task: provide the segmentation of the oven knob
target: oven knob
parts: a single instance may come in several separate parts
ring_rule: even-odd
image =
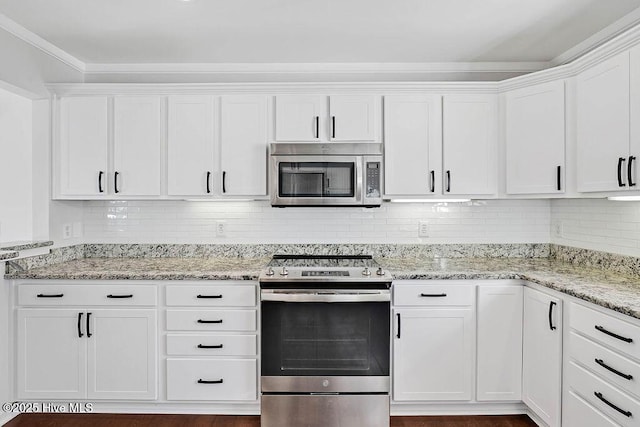
[[[268,276],[272,276],[274,275],[274,271],[272,267],[269,267],[266,273],[264,273]]]
[[[323,379],[322,386],[326,388],[327,387],[328,387],[330,383],[329,380],[325,379],[324,381]]]
[[[382,268],[383,267],[379,267],[376,272],[377,275],[380,276],[384,276],[385,274],[385,273]]]
[[[281,276],[287,276],[289,273],[287,269],[283,265],[282,271],[280,273]]]
[[[371,274],[371,272],[368,267],[365,267],[362,273],[365,276],[370,276]]]

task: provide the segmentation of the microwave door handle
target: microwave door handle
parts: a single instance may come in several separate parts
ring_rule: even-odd
[[[356,159],[355,163],[356,185],[355,194],[356,198],[355,202],[362,204],[364,203],[363,196],[363,189],[362,164],[364,161],[363,157],[359,159]]]

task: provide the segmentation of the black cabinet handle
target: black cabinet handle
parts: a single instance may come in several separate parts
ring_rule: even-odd
[[[86,321],[86,325],[87,337],[91,337],[92,335],[91,331],[90,330],[90,317],[92,313],[88,312],[87,315]]]
[[[197,323],[204,324],[219,324],[223,323],[223,319],[213,320],[207,320],[199,319],[198,318]]]
[[[629,343],[633,342],[633,339],[631,338],[624,337],[620,335],[614,333],[607,330],[603,327],[598,325],[595,325],[595,329],[607,335],[625,342]]]
[[[119,193],[118,184],[118,180],[119,172],[116,171],[114,174],[114,191],[115,193]]]
[[[133,298],[133,294],[119,295],[110,294],[106,296],[108,297],[106,298],[116,299],[120,299]]]
[[[557,166],[557,190],[560,191],[561,191],[561,165]]]
[[[432,170],[430,172],[430,192],[435,192],[435,172],[436,171]]]
[[[77,325],[78,337],[82,339],[83,335],[81,328],[82,318],[83,313],[81,311],[78,315]]]
[[[315,116],[315,137],[316,139],[319,138],[319,116]]]
[[[99,171],[98,179],[98,183],[99,193],[103,193],[104,191],[102,185],[102,178],[104,174],[104,172],[103,171]]]
[[[632,177],[633,161],[637,159],[636,158],[635,156],[631,156],[628,158],[627,173],[628,183],[630,187],[636,186],[636,185],[635,181],[634,183]]]
[[[332,138],[335,138],[335,132],[336,128],[335,121],[335,116],[332,116]]]
[[[62,294],[37,294],[37,298],[61,298],[65,295],[61,293]]]
[[[628,380],[632,380],[633,376],[629,374],[625,374],[607,365],[602,359],[597,359],[596,357],[595,362],[602,367],[615,374]]]
[[[223,171],[222,176],[222,189],[223,193],[226,193],[226,171]]]
[[[219,299],[223,298],[223,296],[222,294],[216,295],[204,295],[198,294],[196,298],[203,299]]]
[[[420,296],[423,297],[446,297],[447,295],[446,293],[434,294],[429,294],[421,293]]]
[[[213,345],[208,345],[198,344],[197,348],[202,349],[219,349],[223,348],[223,344]]]
[[[212,380],[210,381],[206,380],[198,379],[197,383],[200,384],[221,384],[223,383],[223,379],[216,380]]]
[[[399,340],[401,337],[401,317],[400,313],[398,313],[396,314],[397,318],[397,323],[398,327],[397,330],[397,334],[396,336]]]
[[[210,186],[210,180],[211,172],[209,171],[207,171],[206,178],[206,193],[209,194],[211,193]]]
[[[548,314],[548,318],[550,330],[556,330],[556,328],[553,324],[552,320],[553,308],[556,304],[556,302],[552,301],[550,301]]]
[[[631,417],[632,416],[632,412],[624,410],[620,408],[614,404],[610,402],[603,397],[602,393],[598,392],[594,392],[594,395],[603,402],[610,407],[614,409],[627,417]]]
[[[446,171],[447,183],[446,192],[450,192],[451,177],[450,170],[448,170]]]
[[[618,160],[618,183],[619,187],[623,187],[627,185],[622,182],[622,165],[625,161],[626,159],[622,157],[621,156]]]

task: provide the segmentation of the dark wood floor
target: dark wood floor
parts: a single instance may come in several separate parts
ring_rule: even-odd
[[[21,414],[8,423],[4,427],[83,427],[87,426],[96,427],[202,427],[260,427],[260,419],[256,416],[225,416],[203,415],[164,415],[95,414],[84,414],[80,415],[64,414]],[[391,417],[391,427],[533,427],[537,426],[527,416],[521,415],[519,416],[444,416],[422,417]]]

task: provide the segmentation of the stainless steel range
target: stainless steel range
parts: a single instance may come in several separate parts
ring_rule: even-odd
[[[261,297],[261,408],[261,427],[389,427],[390,316],[390,296],[391,276],[377,265],[371,256],[275,256],[260,277]]]

